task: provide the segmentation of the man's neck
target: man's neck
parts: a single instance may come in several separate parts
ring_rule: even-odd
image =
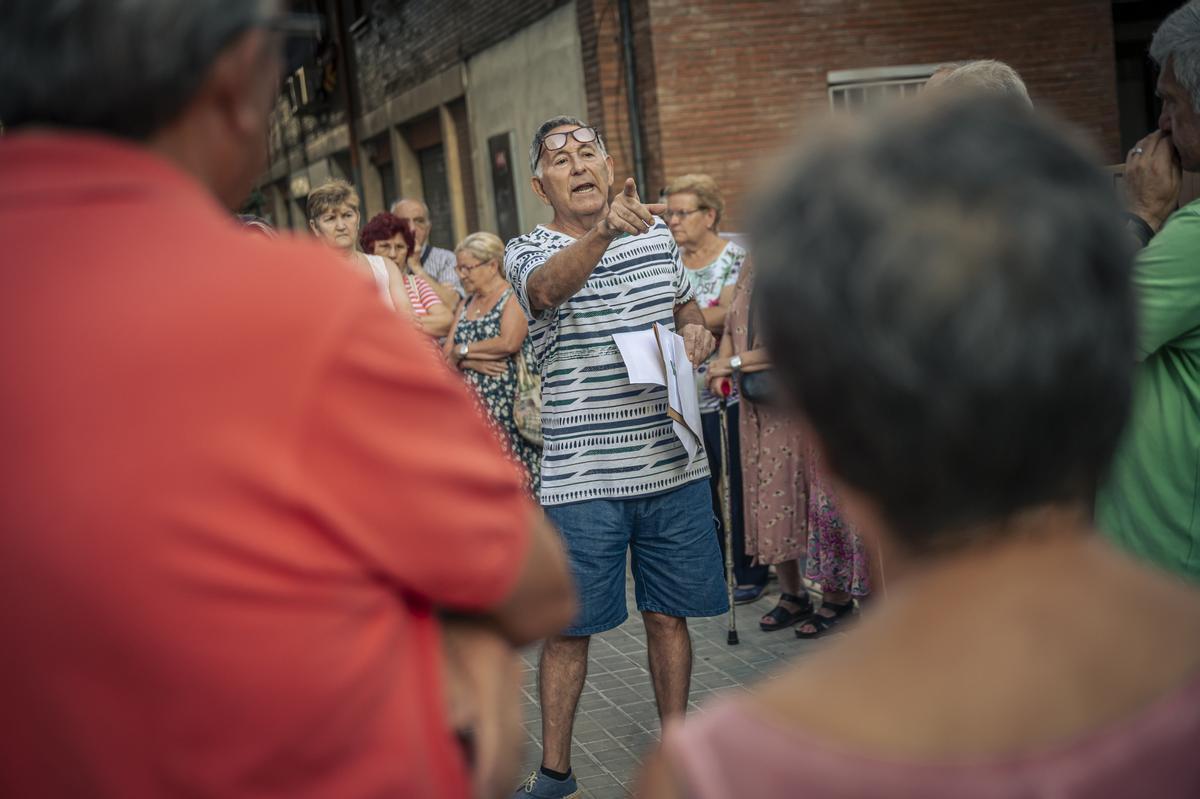
[[[556,211],[554,218],[547,226],[551,229],[577,239],[587,234],[602,220],[607,216],[609,209],[607,203],[594,214],[583,216],[561,214]]]

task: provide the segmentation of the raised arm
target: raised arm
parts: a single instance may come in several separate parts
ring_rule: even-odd
[[[630,177],[626,182],[623,190],[610,204],[607,216],[571,245],[557,252],[529,276],[526,286],[531,309],[536,312],[558,307],[581,289],[613,240],[624,234],[637,235],[647,232],[654,226],[653,215],[665,212],[665,204],[643,204],[639,199],[635,182]]]
[[[599,262],[610,243],[616,236],[604,220],[573,244],[557,252],[528,277],[527,290],[531,308],[536,312],[559,306],[579,291]]]

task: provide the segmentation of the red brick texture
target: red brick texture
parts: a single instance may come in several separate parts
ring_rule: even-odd
[[[736,229],[743,195],[764,158],[792,136],[798,122],[828,109],[827,71],[989,58],[1007,61],[1023,75],[1036,105],[1052,108],[1091,134],[1105,159],[1120,160],[1111,14],[1108,0],[1016,0],[951,3],[931,0],[633,0],[649,189],[642,196],[657,192],[667,179],[689,172],[708,172],[724,187],[728,206],[726,229]],[[605,128],[619,175],[632,171],[617,4],[608,0],[577,0],[590,114]]]

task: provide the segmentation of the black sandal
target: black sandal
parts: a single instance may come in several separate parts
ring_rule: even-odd
[[[812,616],[815,610],[809,596],[806,591],[802,597],[786,593],[782,593],[776,606],[762,617],[772,619],[775,624],[765,624],[761,619],[759,624],[761,631],[769,632],[787,628]],[[784,601],[794,603],[800,606],[799,610],[791,611],[781,605]]]
[[[804,621],[811,624],[815,629],[811,632],[806,632],[799,629],[794,631],[797,638],[809,640],[818,638],[843,621],[851,614],[854,608],[854,600],[850,600],[841,604],[829,602],[822,602],[821,610],[828,608],[834,612],[832,616],[823,615],[818,611],[813,613]]]

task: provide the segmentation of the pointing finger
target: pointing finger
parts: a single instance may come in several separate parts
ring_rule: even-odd
[[[634,198],[638,197],[635,180],[631,177],[626,180],[624,188],[624,194],[629,197]]]
[[[652,203],[644,206],[651,214],[661,216],[665,213],[668,207],[666,203]]]

